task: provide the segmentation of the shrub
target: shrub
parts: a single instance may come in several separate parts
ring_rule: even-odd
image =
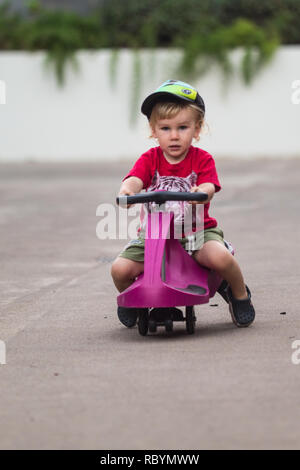
[[[210,63],[218,62],[227,77],[231,73],[232,67],[229,60],[229,52],[238,46],[244,48],[244,54],[241,65],[242,75],[248,84],[259,69],[268,62],[279,43],[287,44],[300,43],[300,0],[132,0],[102,0],[97,8],[84,17],[72,11],[47,9],[37,0],[31,0],[23,14],[13,12],[8,0],[0,5],[0,50],[46,50],[48,54],[48,61],[54,66],[59,83],[63,84],[65,67],[69,63],[76,65],[76,51],[80,49],[121,48],[181,47],[184,51],[184,58],[180,68],[186,74],[206,72]]]

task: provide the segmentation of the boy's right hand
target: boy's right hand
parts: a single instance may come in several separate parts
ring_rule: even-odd
[[[119,196],[132,196],[136,194],[132,191],[126,188],[121,188],[120,193],[119,191]],[[127,204],[126,206],[122,205],[122,207],[130,208],[130,207],[134,205],[132,204]]]
[[[133,176],[126,179],[121,186],[119,193],[119,196],[132,196],[138,193],[142,190],[143,186],[143,182],[140,178]],[[128,208],[130,207],[134,204],[129,204],[125,206]]]

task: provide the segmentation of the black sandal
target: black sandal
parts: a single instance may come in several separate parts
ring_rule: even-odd
[[[119,306],[117,310],[118,317],[121,323],[125,326],[129,328],[131,328],[135,326],[137,321],[139,310],[138,308],[131,308],[121,307]]]
[[[227,288],[227,295],[229,306],[229,308],[233,322],[239,327],[246,327],[250,325],[254,321],[255,315],[255,311],[253,305],[251,301],[251,294],[250,290],[247,285],[246,288],[248,295],[248,299],[239,300],[234,298],[230,287]]]

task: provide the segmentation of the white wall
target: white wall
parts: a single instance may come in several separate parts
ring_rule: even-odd
[[[44,53],[0,52],[0,79],[6,82],[6,104],[0,105],[0,161],[37,160],[106,160],[133,159],[156,143],[148,139],[147,119],[137,110],[137,121],[134,128],[130,123],[130,113],[132,109],[131,95],[136,86],[133,76],[133,53],[127,50],[121,51],[117,65],[116,83],[112,86],[109,71],[111,51],[106,50],[94,52],[79,52],[78,57],[81,71],[77,75],[69,69],[65,88],[59,89],[52,71],[45,71],[43,65],[45,57]],[[300,100],[300,88],[293,90],[291,85],[300,79],[300,46],[287,46],[280,48],[271,64],[259,74],[251,87],[246,87],[237,75],[230,81],[227,92],[222,84],[222,79],[218,69],[214,68],[204,77],[193,83],[205,100],[210,133],[202,137],[200,146],[219,157],[281,157],[300,156],[299,124],[300,120],[300,104],[292,104],[292,94],[296,103]],[[139,104],[145,96],[168,78],[180,78],[174,71],[180,52],[158,50],[154,55],[147,51],[142,53],[142,81]],[[233,53],[233,60],[238,62],[240,51]]]

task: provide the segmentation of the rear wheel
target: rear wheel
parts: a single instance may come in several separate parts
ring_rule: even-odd
[[[196,319],[193,306],[187,306],[186,309],[186,329],[188,334],[194,334],[195,330],[195,325]]]

